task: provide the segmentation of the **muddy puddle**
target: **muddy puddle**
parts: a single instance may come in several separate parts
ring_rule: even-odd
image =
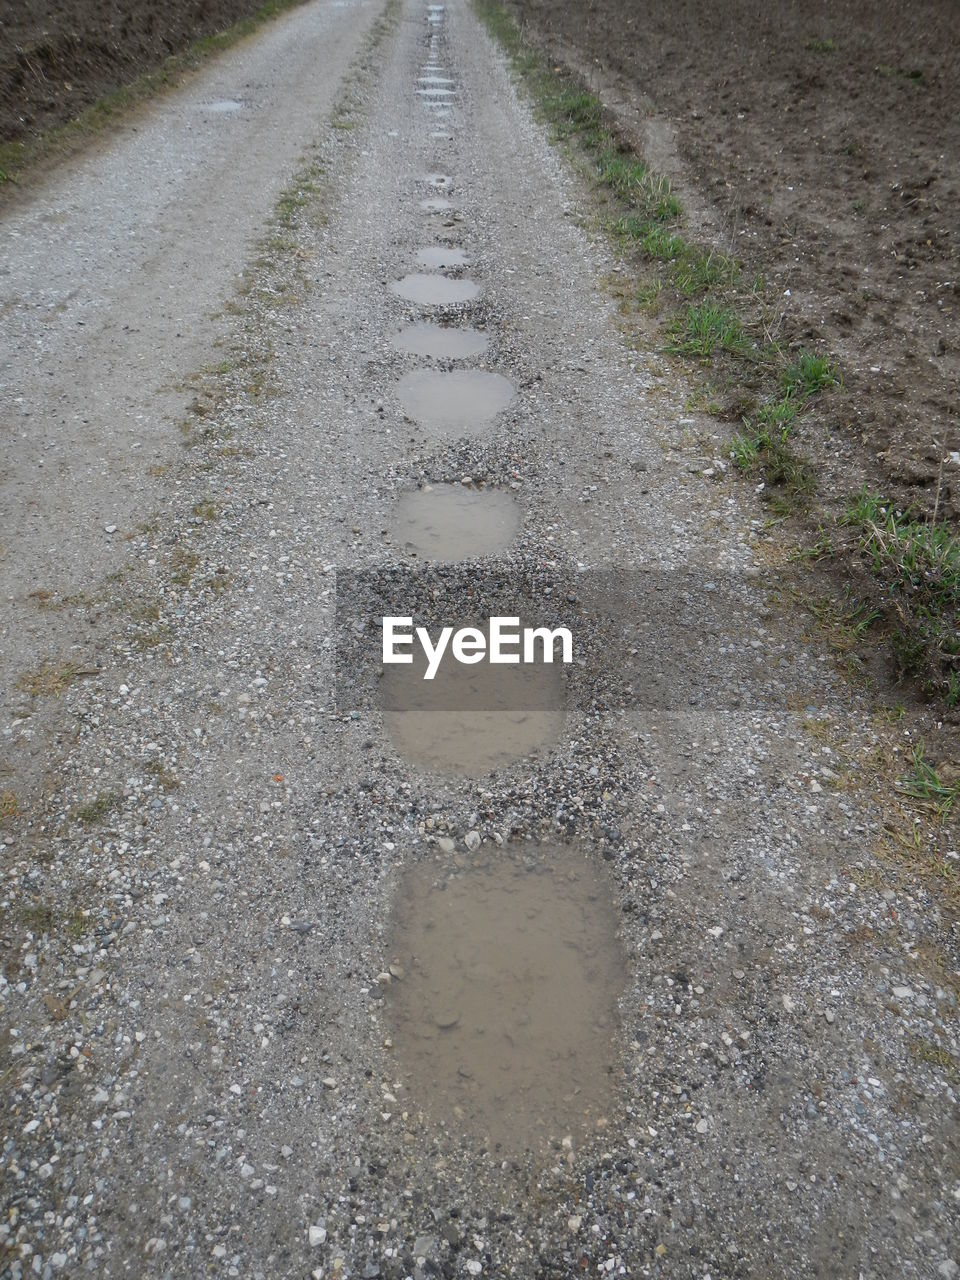
[[[442,246],[430,246],[420,249],[417,253],[417,261],[418,265],[429,268],[442,270],[447,269],[458,269],[468,266],[469,262],[465,252],[458,248]]]
[[[401,880],[392,917],[388,953],[392,976],[384,998],[404,1105],[461,1134],[465,1132],[505,1154],[540,1150],[569,1136],[576,1147],[587,1135],[606,1129],[617,1086],[617,1000],[623,988],[627,964],[616,937],[617,915],[610,889],[598,869],[576,849],[526,845],[447,856],[411,866]]]
[[[489,340],[485,334],[473,328],[458,328],[422,322],[404,328],[393,340],[393,346],[398,350],[408,354],[441,359],[460,359],[472,357],[483,353],[489,345]]]
[[[396,750],[409,762],[427,772],[448,776],[483,777],[524,757],[545,757],[562,733],[565,715],[566,685],[561,662],[495,666],[487,661],[471,666],[447,656],[430,682],[423,678],[426,662],[421,652],[416,651],[413,665],[385,665],[380,690],[384,727]]]
[[[515,396],[513,384],[499,374],[477,370],[456,370],[448,372],[429,370],[417,370],[404,375],[398,383],[397,393],[406,414],[421,425],[446,434],[457,435],[484,427],[511,404]]]
[[[467,279],[453,279],[444,276],[415,273],[407,275],[398,281],[391,283],[390,288],[398,296],[418,304],[444,306],[461,304],[472,301],[479,296],[480,288],[474,281]]]
[[[493,489],[476,490],[456,483],[425,487],[403,495],[397,505],[390,526],[391,537],[406,553],[441,563],[449,563],[494,554],[508,547],[515,538],[520,526],[519,506],[510,495]]]

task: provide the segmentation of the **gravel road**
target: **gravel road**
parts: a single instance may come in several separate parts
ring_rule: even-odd
[[[950,1277],[958,1275],[957,928],[939,895],[876,854],[888,818],[877,763],[909,758],[909,734],[877,717],[790,605],[788,574],[755,497],[727,473],[715,424],[690,414],[670,364],[624,342],[606,280],[618,271],[582,190],[529,112],[465,1],[397,0],[389,7],[306,5],[137,119],[132,132],[8,221],[4,354],[16,407],[4,475],[4,792],[17,798],[3,826],[3,1147],[5,1274],[299,1277]],[[403,1022],[419,950],[396,906],[450,884],[459,904],[509,864],[532,876],[557,846],[590,866],[560,885],[570,938],[603,976],[615,946],[623,971],[614,1026],[601,1012],[575,1024],[608,1076],[586,1126],[566,1127],[588,1078],[546,1110],[542,1140],[484,1132],[481,1063],[462,1062],[459,1083],[476,1113],[422,1088],[416,1030]],[[378,702],[376,602],[407,589],[426,613],[502,599],[522,587],[571,618],[580,648],[557,714],[515,752],[501,722],[454,720],[449,758],[426,768]],[[486,555],[437,570],[412,550],[410,495],[439,484],[517,504]],[[409,373],[496,372],[516,395],[490,418],[477,379],[456,432],[409,399]],[[482,333],[459,358],[415,355],[424,320]],[[415,274],[476,285],[458,303],[421,304],[391,285]],[[576,884],[610,901],[589,918],[617,922],[615,938],[577,937]],[[490,773],[470,768],[471,745],[489,733],[507,754]],[[468,1001],[435,1017],[431,1036],[456,1031]],[[63,236],[63,272],[47,256]],[[212,115],[200,103],[247,103]],[[66,246],[70,217],[87,229]]]

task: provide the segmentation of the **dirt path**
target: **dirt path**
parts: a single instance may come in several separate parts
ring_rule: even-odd
[[[330,1276],[954,1276],[958,1197],[956,937],[944,897],[875,852],[891,815],[877,786],[885,758],[898,768],[912,746],[903,729],[880,724],[792,616],[759,507],[725,472],[710,421],[689,416],[667,365],[624,344],[602,280],[617,264],[588,232],[590,207],[536,126],[467,6],[407,0],[355,62],[352,89],[317,135],[318,189],[294,207],[252,274],[241,312],[224,325],[224,367],[202,386],[208,407],[137,531],[136,494],[109,508],[130,565],[120,581],[101,586],[99,673],[77,678],[63,695],[64,749],[44,807],[29,806],[5,828],[3,1106],[11,1274]],[[431,618],[512,600],[570,617],[579,659],[556,697],[523,696],[502,711],[445,703],[429,769],[417,723],[377,705],[378,615],[398,591]],[[439,572],[414,556],[421,534],[405,505],[421,485],[514,500],[516,518],[476,516],[490,553]],[[528,921],[544,901],[534,965],[467,935],[475,913],[495,929],[512,891],[502,869],[544,885],[516,896]],[[554,999],[568,983],[569,1046],[539,1027],[544,1067],[488,1049],[494,1035],[523,1040],[528,995]],[[437,385],[411,373],[495,372],[516,396],[483,422],[482,399],[502,386],[474,380],[453,399],[462,427],[427,426]],[[434,360],[397,349],[398,333],[428,319],[479,332],[487,347]],[[425,931],[448,891],[461,916],[430,950],[405,934],[404,901]],[[53,749],[34,720],[3,725],[12,751]],[[623,978],[614,1020],[589,983],[609,987],[614,946]],[[473,294],[440,309],[404,299],[421,287]],[[86,625],[90,605],[69,604],[50,625]],[[522,1095],[533,1136],[503,1123]],[[498,760],[490,772],[475,764],[480,743]],[[490,1085],[489,1059],[515,1067]]]
[[[0,592],[5,602],[0,640],[3,719],[15,718],[23,702],[16,679],[47,664],[96,668],[102,639],[89,611],[81,628],[71,628],[57,607],[65,598],[94,600],[103,576],[122,569],[127,554],[123,536],[164,502],[156,477],[181,450],[180,424],[196,399],[188,379],[219,359],[217,347],[227,329],[212,317],[229,302],[299,158],[334,101],[343,72],[378,11],[374,3],[313,5],[285,16],[141,116],[100,152],[73,165],[45,185],[27,205],[4,218],[0,262],[0,360],[6,406],[0,488]]]

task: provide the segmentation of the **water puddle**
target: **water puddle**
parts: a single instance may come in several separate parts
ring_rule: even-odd
[[[232,113],[242,110],[244,105],[242,101],[231,99],[223,99],[221,100],[216,100],[202,104],[202,108],[208,112],[217,113]]]
[[[427,772],[450,776],[483,777],[522,758],[545,755],[561,735],[564,721],[565,684],[560,663],[511,666],[490,664],[466,665],[452,659],[442,662],[432,681],[423,680],[426,661],[421,651],[415,651],[413,665],[386,665],[380,686],[385,729],[400,754]]]
[[[436,88],[417,88],[416,93],[428,100],[428,106],[432,102],[445,102],[456,95],[456,91],[452,89]]]
[[[433,86],[450,86],[455,83],[452,79],[436,74],[426,74],[418,77],[418,83],[422,85]]]
[[[423,176],[422,180],[425,184],[431,187],[438,192],[451,192],[453,188],[453,179],[448,175],[440,173],[432,173]]]
[[[490,341],[485,334],[472,328],[458,328],[436,325],[425,321],[403,329],[393,340],[394,348],[407,354],[444,359],[461,359],[479,355],[487,349]]]
[[[427,198],[419,202],[419,206],[421,210],[429,214],[437,214],[447,212],[453,209],[454,205],[451,201],[444,198]]]
[[[520,528],[520,515],[517,503],[510,495],[491,489],[479,491],[456,484],[424,488],[402,495],[391,522],[391,534],[395,542],[403,546],[405,552],[437,562],[448,563],[494,554],[510,545]]]
[[[499,374],[476,370],[456,370],[449,372],[419,370],[404,374],[398,385],[397,393],[407,415],[426,427],[457,435],[469,430],[479,428],[490,422],[513,401],[515,394],[513,384]],[[459,281],[448,281],[452,284],[463,283]]]
[[[440,275],[418,274],[410,274],[391,284],[390,289],[397,295],[409,301],[423,305],[436,305],[440,306],[461,304],[474,300],[479,296],[480,288],[474,281],[467,279],[453,279]]]
[[[465,252],[457,248],[442,246],[432,246],[418,251],[417,256],[418,264],[425,267],[442,270],[447,269],[463,268],[469,265]]]
[[[419,1108],[458,1135],[466,1131],[505,1155],[541,1149],[570,1136],[575,1145],[591,1133],[604,1130],[615,1099],[617,1000],[624,986],[625,959],[616,937],[617,917],[611,891],[598,869],[576,850],[525,845],[432,860],[411,866],[402,877],[392,917],[388,955],[392,974],[385,1005],[406,1106]]]

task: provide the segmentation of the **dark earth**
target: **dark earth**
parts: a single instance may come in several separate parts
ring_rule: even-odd
[[[847,496],[864,485],[929,515],[937,501],[939,517],[960,515],[960,468],[943,459],[960,448],[958,416],[960,381],[960,15],[953,0],[777,3],[725,0],[707,6],[696,0],[515,0],[511,7],[527,38],[576,71],[615,113],[621,128],[643,158],[674,181],[693,227],[788,294],[784,299],[784,331],[837,357],[843,372],[844,394],[824,401],[816,429],[837,432],[840,445],[825,450],[818,469],[825,498]],[[817,454],[817,441],[804,440],[805,451]]]

